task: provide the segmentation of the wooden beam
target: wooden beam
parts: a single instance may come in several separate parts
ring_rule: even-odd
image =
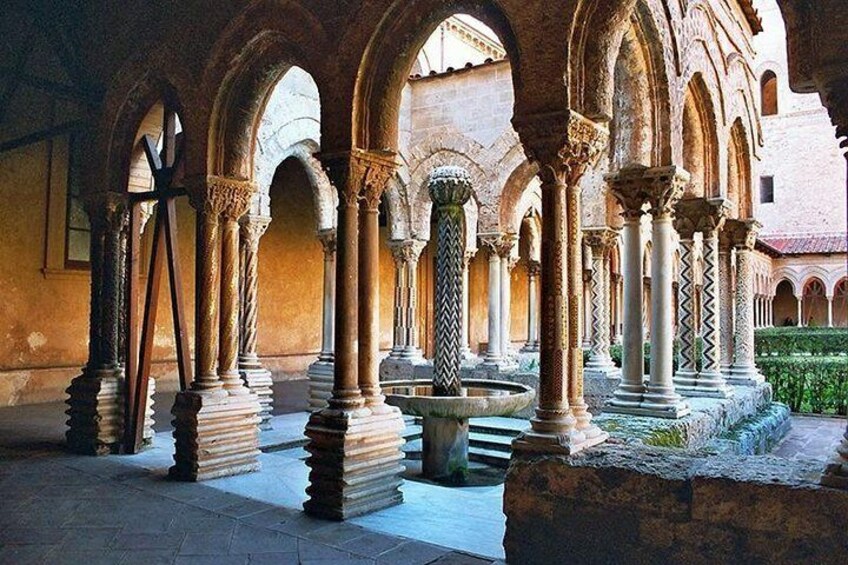
[[[159,202],[159,212],[164,218],[164,230],[166,234],[166,239],[170,281],[172,313],[177,354],[179,376],[182,391],[187,390],[193,379],[186,316],[184,303],[181,265],[178,244],[176,212],[176,201],[171,198]]]
[[[75,120],[34,132],[15,139],[0,143],[0,153],[3,153],[59,136],[67,133],[80,130],[85,126],[85,122],[81,120]]]
[[[136,396],[135,391],[137,387],[139,347],[138,336],[138,297],[141,237],[140,231],[141,217],[141,212],[139,204],[133,204],[130,211],[129,231],[127,241],[126,293],[125,297],[126,319],[125,385],[124,440],[123,447],[125,451],[137,448],[133,444],[130,427],[135,413],[136,403]]]

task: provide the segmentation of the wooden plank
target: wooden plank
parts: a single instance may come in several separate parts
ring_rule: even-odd
[[[145,134],[142,138],[141,141],[149,166],[154,177],[156,177],[158,172],[162,169],[162,162],[159,153],[157,152],[155,143],[150,135]]]
[[[80,120],[74,120],[69,122],[41,130],[13,139],[0,143],[0,153],[3,153],[59,136],[71,132],[82,130],[85,126],[85,122]]]
[[[125,301],[127,330],[125,361],[125,419],[124,450],[133,449],[130,453],[134,453],[134,446],[129,446],[126,442],[129,438],[127,432],[132,416],[135,412],[135,391],[137,387],[138,347],[138,295],[141,240],[140,236],[141,220],[141,210],[139,204],[132,204],[130,210],[129,230],[127,239],[126,284],[126,292]]]
[[[142,445],[145,414],[147,405],[147,394],[152,363],[153,347],[163,263],[165,255],[165,235],[162,229],[161,213],[158,209],[154,227],[154,241],[151,256],[148,277],[141,337],[141,345],[136,383],[134,405],[135,411],[130,422],[128,452],[133,454]]]
[[[166,105],[164,112],[163,123],[163,139],[162,162],[164,168],[169,169],[173,169],[176,158],[176,113]]]
[[[166,235],[171,295],[172,312],[181,390],[187,390],[193,379],[184,301],[181,267],[178,245],[176,211],[176,203],[174,199],[169,199],[160,203],[160,212],[164,217],[164,230]]]

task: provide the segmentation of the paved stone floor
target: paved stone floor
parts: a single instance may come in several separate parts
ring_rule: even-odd
[[[63,452],[64,406],[58,403],[0,409],[0,563],[44,563],[298,563],[481,564],[504,558],[501,543],[506,520],[501,512],[503,485],[452,489],[413,481],[404,483],[405,504],[343,523],[335,523],[307,518],[300,510],[308,477],[302,447],[261,454],[262,472],[194,484],[171,482],[165,478],[173,450],[168,413],[171,395],[158,395],[156,447],[135,456],[81,457]],[[792,431],[773,453],[785,457],[829,458],[844,430],[845,419],[795,416]],[[299,439],[306,416],[300,410],[300,383],[279,385],[289,402],[277,405],[273,436],[281,443]]]
[[[792,427],[786,437],[772,450],[772,454],[789,459],[810,458],[825,460],[833,456],[846,428],[846,420],[842,418],[809,416],[792,416]]]

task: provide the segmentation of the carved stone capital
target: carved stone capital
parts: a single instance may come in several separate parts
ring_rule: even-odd
[[[529,260],[527,264],[528,275],[531,277],[538,277],[541,272],[541,262],[533,260]]]
[[[240,235],[241,239],[245,244],[253,249],[258,249],[259,241],[266,231],[271,219],[270,217],[250,214],[246,214],[239,219],[240,229]]]
[[[127,229],[129,218],[129,202],[127,193],[107,192],[88,193],[83,196],[83,206],[88,214],[90,223],[93,231],[102,233],[119,232]]]
[[[682,240],[692,239],[697,231],[707,236],[722,228],[730,210],[730,204],[727,200],[720,198],[713,199],[699,198],[686,198],[678,202],[675,206],[675,216],[674,225]]]
[[[256,184],[252,180],[235,179],[212,175],[192,177],[185,180],[185,185],[191,205],[200,213],[223,217],[230,220],[237,220],[248,211],[252,199],[257,190]]]
[[[417,262],[421,253],[428,243],[420,240],[408,239],[410,240],[390,240],[388,244],[396,264],[399,265]]]
[[[331,182],[337,189],[340,199],[350,206],[357,205],[361,200],[366,208],[373,211],[377,209],[381,197],[388,183],[398,166],[395,153],[390,151],[368,151],[357,149],[356,150],[337,153],[322,153],[317,156],[326,170]]]
[[[577,184],[588,166],[594,165],[606,146],[609,138],[609,129],[571,110],[526,116],[516,116],[513,120],[513,126],[518,133],[529,159],[538,165],[543,183],[561,182],[571,186]]]
[[[723,232],[735,248],[741,250],[753,250],[758,233],[762,226],[761,222],[751,219],[747,220],[726,220]]]
[[[490,252],[502,258],[508,258],[512,253],[514,248],[518,241],[518,235],[513,233],[506,233],[494,232],[492,233],[483,233],[478,235],[481,245]]]
[[[609,183],[611,192],[623,208],[623,215],[628,219],[636,219],[644,213],[642,209],[645,203],[650,204],[650,213],[656,218],[670,217],[673,213],[675,203],[682,197],[686,183],[689,181],[689,174],[680,167],[672,166],[651,168],[636,164],[628,166],[615,173],[606,175],[605,180]]]
[[[619,236],[618,231],[608,227],[596,227],[592,228],[587,228],[583,230],[584,243],[591,248],[593,255],[605,256],[617,243]]]
[[[442,166],[435,169],[430,175],[428,184],[430,197],[434,204],[440,207],[450,206],[460,208],[468,201],[471,196],[473,189],[470,175],[464,168],[455,166]]]
[[[322,246],[325,255],[331,255],[335,254],[337,245],[337,237],[335,228],[329,228],[329,229],[318,230],[317,237]]]
[[[846,153],[846,157],[848,157],[848,77],[844,77],[840,79],[831,81],[824,85],[821,91],[821,98],[824,106],[827,108],[831,121],[836,128],[836,136],[841,139],[840,145]]]

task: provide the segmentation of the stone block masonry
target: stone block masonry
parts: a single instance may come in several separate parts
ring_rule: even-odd
[[[815,461],[792,461],[769,456],[739,457],[688,452],[658,448],[633,448],[606,444],[573,457],[514,455],[506,478],[504,506],[507,522],[504,544],[508,563],[562,563],[565,555],[572,563],[794,563],[843,564],[848,553],[848,532],[843,523],[848,511],[848,492],[818,485],[822,465]],[[599,524],[603,524],[603,541],[598,538]]]

